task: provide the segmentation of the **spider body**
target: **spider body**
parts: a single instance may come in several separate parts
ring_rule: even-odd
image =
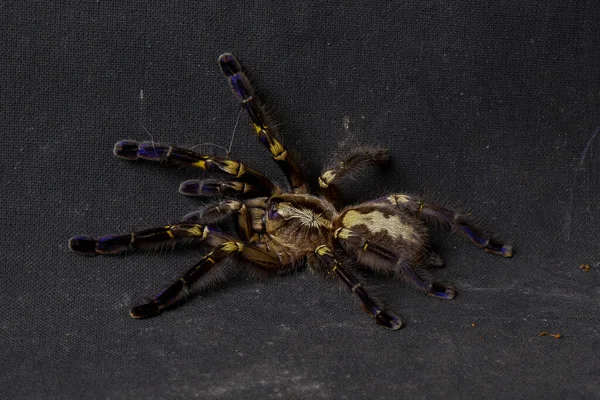
[[[237,161],[201,154],[182,148],[125,140],[115,144],[114,155],[127,160],[141,159],[168,164],[176,164],[222,174],[229,177],[223,180],[192,180],[181,183],[179,190],[183,195],[204,197],[219,196],[219,200],[183,217],[178,223],[127,234],[98,237],[78,236],[71,238],[69,245],[72,250],[84,255],[115,254],[154,245],[187,239],[206,245],[210,250],[177,280],[147,303],[133,308],[129,314],[135,318],[151,317],[178,303],[192,285],[205,288],[211,281],[204,279],[208,273],[216,273],[227,258],[235,258],[246,268],[268,274],[292,271],[307,266],[311,269],[333,277],[341,282],[360,300],[362,308],[379,324],[394,330],[402,326],[400,319],[388,311],[368,293],[360,276],[361,269],[396,275],[428,295],[450,300],[456,295],[452,287],[431,280],[426,268],[444,266],[441,257],[431,250],[426,221],[442,222],[487,252],[506,257],[512,257],[512,247],[496,240],[476,227],[466,214],[426,202],[421,198],[404,194],[394,194],[342,209],[335,206],[340,200],[336,187],[349,174],[370,164],[379,165],[386,163],[389,157],[386,149],[375,147],[359,147],[329,165],[319,177],[320,195],[310,194],[299,169],[281,142],[277,139],[272,126],[239,64],[230,53],[220,56],[221,69],[249,117],[257,137],[269,150],[286,175],[288,188],[284,189],[259,172]]]

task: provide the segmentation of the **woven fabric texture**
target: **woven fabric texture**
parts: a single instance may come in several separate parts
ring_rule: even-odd
[[[210,2],[133,1],[127,2],[7,3],[1,6],[0,115],[4,160],[0,169],[0,254],[2,299],[0,393],[11,399],[101,398],[105,399],[396,398],[589,398],[598,396],[599,385],[600,167],[600,9],[595,1],[500,2],[444,1],[372,2],[363,1],[283,2]],[[407,325],[395,333],[376,326],[345,291],[325,279],[306,273],[264,280],[240,278],[157,318],[133,321],[127,310],[160,290],[202,256],[191,249],[139,252],[129,256],[84,258],[67,250],[70,236],[121,233],[174,222],[200,205],[198,200],[177,195],[178,182],[198,176],[197,172],[117,159],[111,154],[114,142],[125,139],[174,144],[223,156],[234,134],[231,154],[282,183],[284,176],[252,134],[240,110],[217,66],[217,57],[230,51],[240,59],[278,123],[284,142],[300,159],[312,183],[339,147],[373,143],[390,148],[393,163],[349,182],[344,194],[354,202],[393,192],[415,193],[468,210],[480,223],[515,245],[515,256],[509,260],[484,253],[465,240],[439,228],[432,235],[448,267],[436,273],[439,280],[452,283],[460,294],[452,302],[430,298],[391,278],[372,278],[379,294]],[[544,331],[561,337],[539,336]]]

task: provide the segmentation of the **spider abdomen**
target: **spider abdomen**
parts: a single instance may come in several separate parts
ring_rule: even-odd
[[[428,231],[422,221],[408,214],[389,207],[369,204],[363,204],[348,209],[341,213],[335,224],[337,237],[344,248],[357,254],[359,263],[375,268],[386,269],[392,268],[397,262],[405,261],[417,265],[421,263],[426,249],[429,243]],[[381,250],[373,250],[374,246]],[[370,251],[366,251],[370,245]]]

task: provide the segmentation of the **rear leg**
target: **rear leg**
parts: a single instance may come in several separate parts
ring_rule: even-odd
[[[510,245],[499,241],[476,226],[468,215],[430,203],[426,203],[417,197],[401,194],[395,194],[387,197],[375,200],[375,202],[391,204],[401,209],[409,212],[415,216],[427,219],[434,222],[442,222],[450,226],[453,231],[466,237],[483,250],[489,253],[505,257],[512,257],[514,248]]]
[[[387,246],[372,241],[368,241],[355,232],[346,228],[338,228],[334,233],[334,238],[351,254],[356,254],[359,262],[377,271],[393,271],[400,277],[420,290],[431,296],[443,299],[454,299],[456,292],[451,286],[433,281],[423,276],[417,269],[401,258],[399,254],[391,249]],[[426,263],[434,262],[437,264],[443,262],[439,256],[433,258],[430,256],[426,259]],[[440,265],[426,264],[433,266],[438,266]]]

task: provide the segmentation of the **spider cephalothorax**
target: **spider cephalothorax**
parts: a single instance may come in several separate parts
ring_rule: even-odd
[[[257,137],[269,150],[286,175],[288,187],[283,189],[261,173],[233,160],[204,155],[182,148],[124,140],[114,146],[114,155],[129,160],[142,159],[197,168],[226,175],[224,180],[192,180],[182,183],[179,190],[183,195],[229,197],[188,214],[178,223],[128,234],[97,237],[78,236],[71,239],[69,245],[72,250],[84,255],[113,254],[186,238],[206,245],[210,248],[204,257],[172,284],[147,303],[133,308],[130,313],[133,318],[151,317],[180,302],[192,283],[201,286],[202,278],[209,272],[218,274],[219,263],[232,258],[238,259],[242,268],[279,273],[304,267],[336,277],[360,299],[363,309],[379,324],[391,329],[399,329],[403,323],[368,294],[358,274],[363,269],[395,274],[429,295],[443,299],[452,299],[456,295],[452,287],[429,280],[422,268],[443,266],[442,258],[430,249],[427,228],[424,221],[443,222],[487,252],[506,257],[512,257],[512,247],[494,239],[477,228],[465,214],[426,202],[421,198],[404,194],[394,194],[342,209],[335,206],[339,200],[336,187],[348,173],[370,164],[385,164],[389,158],[386,148],[359,147],[329,165],[318,179],[320,194],[310,194],[298,167],[277,137],[270,122],[236,59],[230,54],[222,54],[219,59],[221,69],[249,117]]]

